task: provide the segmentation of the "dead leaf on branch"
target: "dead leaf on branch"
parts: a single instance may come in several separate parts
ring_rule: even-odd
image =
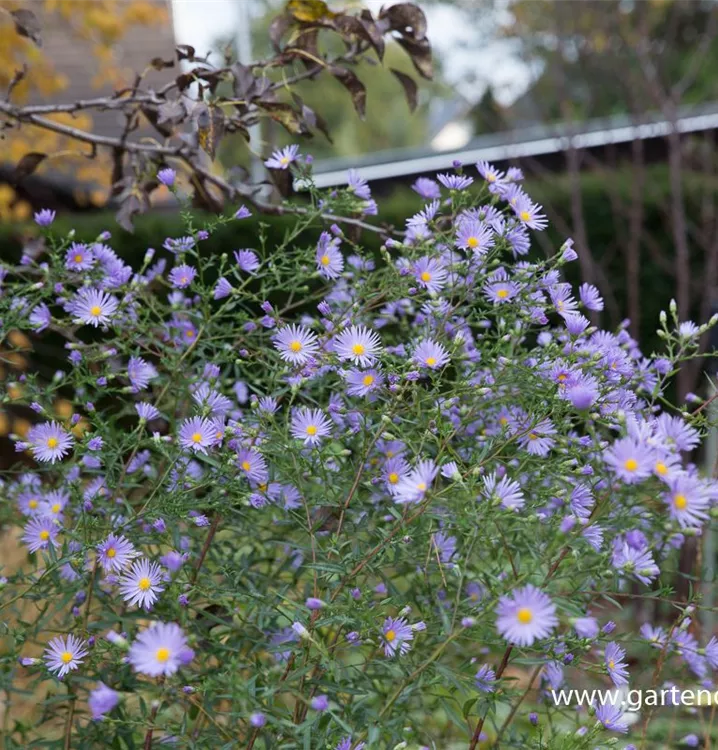
[[[418,87],[414,79],[410,76],[400,71],[393,68],[390,68],[391,73],[397,78],[403,87],[409,108],[410,112],[414,112],[417,106],[418,100]]]
[[[327,69],[350,93],[356,111],[362,121],[365,117],[366,105],[366,88],[357,76],[350,70],[341,66],[331,65]]]
[[[26,154],[21,158],[16,166],[13,175],[14,182],[18,182],[32,174],[47,157],[47,153],[31,152]]]
[[[27,9],[18,9],[11,12],[15,27],[17,33],[22,36],[28,38],[35,43],[38,47],[42,47],[42,40],[40,36],[41,26],[34,12]]]

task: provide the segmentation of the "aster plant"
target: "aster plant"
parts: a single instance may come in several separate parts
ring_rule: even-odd
[[[654,711],[644,711],[638,722],[616,705],[569,707],[552,703],[549,692],[564,688],[711,684],[718,661],[717,642],[694,628],[702,607],[698,586],[686,600],[671,591],[680,549],[713,518],[718,486],[690,461],[706,425],[704,408],[671,408],[666,395],[678,367],[697,352],[702,327],[677,320],[673,307],[659,320],[663,351],[646,356],[626,330],[600,331],[588,317],[603,306],[599,290],[586,284],[576,291],[564,280],[563,268],[578,257],[569,239],[549,258],[530,253],[531,234],[546,227],[542,210],[522,189],[521,174],[484,163],[416,181],[417,213],[373,255],[337,220],[371,216],[377,209],[366,181],[352,171],[347,188],[324,194],[314,188],[309,162],[296,147],[273,153],[267,166],[300,176],[312,199],[281,246],[269,246],[261,232],[255,246],[207,258],[201,243],[220,224],[248,217],[244,206],[199,228],[187,211],[185,233],[132,269],[110,249],[110,232],[85,245],[54,235],[44,212],[36,219],[47,235],[47,255],[4,270],[0,312],[5,347],[23,330],[39,345],[49,335],[63,340],[68,361],[49,381],[32,366],[14,387],[14,403],[31,408],[35,423],[15,439],[17,463],[3,478],[2,522],[15,527],[28,556],[20,569],[7,571],[0,595],[7,646],[2,661],[10,706],[19,691],[55,681],[38,727],[18,725],[13,731],[20,746],[48,736],[55,747],[151,747],[154,741],[189,748],[453,748],[500,747],[586,749],[653,741]],[[641,597],[658,602],[656,618],[623,610]],[[72,403],[71,414],[54,415],[58,397]],[[166,172],[158,178],[185,199]],[[297,239],[315,227],[316,244]]]

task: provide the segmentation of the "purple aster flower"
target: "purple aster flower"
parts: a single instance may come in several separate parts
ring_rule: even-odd
[[[93,720],[97,721],[103,719],[106,714],[110,712],[116,707],[120,700],[120,693],[110,688],[102,682],[99,682],[94,690],[91,691],[88,698],[88,706],[91,712]]]
[[[170,283],[176,288],[185,289],[192,283],[196,276],[197,272],[195,268],[187,264],[182,264],[172,269],[169,274]]]
[[[579,288],[579,296],[582,303],[587,309],[594,311],[600,311],[604,309],[604,302],[597,288],[591,284],[583,283]]]
[[[69,633],[66,637],[58,636],[49,641],[44,653],[44,660],[49,670],[62,678],[71,671],[77,670],[88,652],[85,641]]]
[[[644,623],[640,629],[641,636],[653,646],[657,648],[662,649],[665,645],[667,637],[666,633],[663,628],[653,626],[648,623]]]
[[[354,194],[358,198],[364,200],[371,200],[371,192],[366,180],[360,176],[356,169],[350,169],[348,172],[348,190]]]
[[[225,298],[231,294],[233,290],[233,288],[230,283],[225,277],[221,277],[217,282],[213,292],[213,300],[219,300]]]
[[[330,279],[337,279],[341,274],[344,267],[344,258],[339,250],[340,240],[338,237],[334,237],[328,232],[322,232],[316,250],[316,258],[317,268],[321,275]]]
[[[410,651],[414,634],[412,628],[408,623],[405,618],[394,618],[388,617],[385,621],[382,628],[384,653],[387,658],[392,658],[398,653],[402,656]]]
[[[511,479],[507,475],[498,480],[495,472],[492,473],[482,478],[484,488],[483,493],[490,502],[499,503],[505,508],[511,510],[518,510],[522,508],[525,502],[524,494],[520,485],[516,481]]]
[[[488,162],[480,159],[475,165],[478,172],[490,186],[492,186],[502,181],[505,177],[504,173],[499,170]]]
[[[163,580],[162,568],[156,563],[142,558],[133,563],[131,569],[122,576],[119,587],[124,601],[131,605],[141,606],[148,612],[158,599],[158,594],[164,591],[164,587],[160,585]]]
[[[252,727],[258,728],[263,727],[266,723],[266,717],[263,713],[259,712],[255,712],[250,715],[250,723]]]
[[[687,474],[678,474],[669,484],[669,492],[665,499],[668,504],[671,517],[677,521],[681,528],[700,528],[707,519],[711,501],[711,493],[708,485],[698,479]]]
[[[97,545],[98,555],[98,561],[105,572],[110,572],[119,573],[138,555],[132,543],[123,536],[118,536],[114,534],[110,534],[106,540]]]
[[[478,690],[482,692],[489,693],[493,692],[495,689],[496,676],[495,672],[488,664],[484,664],[478,671],[475,676],[475,685]]]
[[[438,181],[446,188],[452,190],[463,190],[470,186],[473,182],[473,178],[467,176],[443,173],[441,173],[436,176]]]
[[[442,532],[438,532],[432,536],[432,542],[436,552],[432,552],[432,556],[438,555],[439,559],[441,563],[451,567],[453,565],[452,560],[456,553],[456,537],[446,535]]]
[[[52,463],[63,458],[70,450],[75,442],[72,435],[64,430],[59,423],[53,421],[34,426],[28,431],[26,441],[29,445],[34,458],[39,461]]]
[[[617,546],[613,553],[612,562],[614,567],[621,571],[630,575],[646,585],[650,585],[651,581],[660,574],[660,570],[655,563],[650,550],[646,549],[635,549],[624,542],[622,546]]]
[[[260,267],[260,262],[255,252],[248,249],[236,251],[234,253],[236,261],[240,269],[246,273],[252,274]]]
[[[237,455],[237,465],[250,481],[260,484],[265,483],[268,478],[268,472],[265,458],[254,448],[243,448]]]
[[[334,339],[334,349],[341,360],[350,360],[355,364],[364,367],[370,366],[375,360],[377,354],[381,348],[381,342],[377,333],[362,326],[353,326],[342,332]]]
[[[433,482],[438,472],[438,468],[432,460],[422,460],[404,477],[397,483],[393,491],[395,502],[403,504],[420,502]]]
[[[420,196],[425,199],[429,200],[440,199],[441,194],[439,185],[433,180],[428,178],[420,177],[412,184],[411,188]]]
[[[313,610],[317,610],[321,609],[326,605],[324,601],[315,597],[311,597],[306,600],[305,604],[308,609]]]
[[[176,173],[174,169],[168,168],[164,168],[159,170],[157,174],[157,178],[159,182],[169,188],[174,186],[175,181],[176,177]]]
[[[310,705],[313,710],[320,712],[327,710],[329,706],[329,699],[327,695],[319,695],[311,699]]]
[[[529,453],[533,455],[545,456],[549,453],[555,443],[552,435],[556,434],[556,430],[551,421],[547,419],[543,419],[537,424],[527,433],[521,435],[518,439],[518,444]]]
[[[606,464],[615,472],[618,477],[628,484],[638,483],[651,475],[655,463],[653,451],[647,446],[630,437],[626,437],[616,441],[604,451],[603,457]]]
[[[209,409],[210,413],[215,416],[223,416],[233,408],[233,403],[229,398],[211,388],[207,383],[201,383],[192,391],[192,399],[196,404],[204,409]]]
[[[545,215],[541,211],[541,206],[532,202],[526,194],[520,193],[516,201],[512,206],[517,217],[524,225],[532,229],[539,230],[543,230],[549,225]]]
[[[497,630],[509,643],[520,646],[530,646],[538,639],[547,638],[558,624],[558,619],[555,614],[556,608],[549,596],[530,584],[512,592],[511,595],[501,597],[497,606]]]
[[[501,280],[488,282],[484,287],[484,293],[490,301],[496,304],[501,304],[509,302],[520,292],[520,286],[516,283],[511,281],[507,278]]]
[[[91,249],[81,243],[73,242],[66,253],[65,260],[65,267],[72,271],[85,271],[91,269],[95,262],[95,257]]]
[[[189,663],[194,656],[194,652],[187,645],[187,640],[181,628],[176,623],[168,623],[156,622],[139,634],[129,650],[128,658],[134,669],[138,672],[152,677],[169,676],[177,672],[180,666]]]
[[[585,617],[577,618],[573,621],[573,626],[576,633],[579,637],[593,639],[597,638],[599,633],[599,627],[596,618],[589,616]]]
[[[89,450],[96,451],[101,450],[104,444],[104,440],[101,436],[92,437],[88,442],[87,446]]]
[[[352,396],[366,396],[382,386],[384,382],[384,376],[376,369],[361,370],[353,369],[348,372],[345,377],[347,384],[347,393]]]
[[[364,750],[365,746],[365,742],[361,742],[354,746],[352,744],[351,736],[347,736],[339,742],[339,743],[334,750]]]
[[[296,365],[303,364],[318,350],[318,344],[317,337],[308,329],[302,326],[291,325],[283,328],[276,333],[273,339],[274,345],[279,352],[282,359]]]
[[[127,370],[127,374],[134,392],[146,389],[152,379],[157,377],[158,373],[155,367],[140,357],[132,356],[129,360]]]
[[[476,254],[483,254],[493,247],[495,243],[494,233],[488,225],[481,221],[472,219],[465,219],[459,222],[457,229],[456,242],[457,247],[466,250],[470,250]]]
[[[718,640],[714,637],[712,637],[705,647],[705,656],[708,663],[713,669],[718,669]]]
[[[140,402],[135,405],[136,412],[141,419],[146,421],[150,421],[159,417],[161,412],[153,405],[146,402]]]
[[[624,711],[618,706],[608,703],[600,704],[596,709],[596,718],[607,730],[622,733],[628,733],[628,726],[624,720]]]
[[[587,410],[595,403],[599,396],[598,381],[591,376],[586,376],[582,375],[574,379],[565,389],[562,396],[567,400],[577,409],[583,411]]]
[[[400,455],[388,459],[384,465],[382,473],[387,484],[387,488],[391,494],[395,494],[399,483],[410,472],[409,463]]]
[[[697,430],[686,423],[682,417],[669,415],[664,413],[659,416],[656,421],[656,434],[667,446],[672,447],[679,451],[691,451],[700,444],[700,436]]]
[[[310,409],[305,407],[300,409],[295,410],[292,416],[290,431],[293,437],[299,439],[303,440],[305,445],[314,446],[318,445],[321,439],[331,435],[331,423],[320,409]]]
[[[441,344],[429,339],[424,339],[416,347],[412,356],[412,360],[420,366],[435,370],[441,369],[448,363],[450,358],[448,352]]]
[[[96,327],[110,323],[119,305],[117,299],[103,291],[92,288],[83,288],[78,291],[69,308],[76,321]]]
[[[179,442],[182,447],[189,450],[206,454],[208,448],[216,445],[216,428],[214,424],[211,420],[201,417],[193,417],[185,420],[180,427],[179,434]]]
[[[264,162],[265,166],[271,169],[280,169],[285,170],[289,168],[289,165],[297,160],[299,153],[299,145],[293,144],[274,151],[269,159]]]
[[[243,204],[235,213],[233,218],[238,220],[250,217],[252,215],[250,211]]]
[[[628,684],[628,680],[629,674],[627,668],[627,664],[624,660],[626,651],[614,642],[609,642],[604,649],[604,662],[608,673],[614,684],[618,687]]]
[[[33,553],[40,549],[44,549],[51,545],[54,546],[59,531],[56,521],[53,519],[45,516],[41,517],[32,518],[24,528],[23,541],[27,545],[29,552]]]
[[[47,227],[51,225],[54,221],[57,213],[53,210],[47,209],[41,209],[40,211],[35,213],[33,218],[36,223],[37,224],[42,227]]]
[[[438,293],[445,285],[448,273],[441,261],[435,258],[431,258],[424,256],[415,262],[413,266],[413,273],[419,285],[434,294]]]
[[[41,332],[48,328],[51,322],[51,314],[50,310],[46,304],[41,303],[33,308],[28,318],[29,323],[37,332]]]

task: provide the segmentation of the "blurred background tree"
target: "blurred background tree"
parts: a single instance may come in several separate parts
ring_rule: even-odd
[[[169,0],[94,0],[90,2],[78,2],[74,0],[0,0],[0,89],[4,93],[12,89],[13,100],[19,102],[46,102],[62,96],[72,97],[75,80],[75,60],[81,66],[84,82],[90,81],[89,89],[121,88],[132,82],[136,64],[147,64],[150,59],[129,59],[119,53],[118,43],[129,33],[142,29],[157,32],[168,25],[170,18]],[[78,190],[76,198],[101,206],[107,198],[111,172],[108,159],[85,159],[81,146],[56,133],[29,125],[21,130],[1,131],[3,160],[15,164],[30,151],[49,154],[39,169],[72,173],[77,182],[92,186],[89,197]],[[30,204],[17,195],[8,182],[0,185],[0,220],[27,220],[31,211]],[[47,118],[86,130],[93,130],[93,116],[89,112],[49,114]],[[42,43],[38,45],[39,33],[36,22],[24,15],[29,9],[43,20]],[[25,33],[18,33],[19,25]]]

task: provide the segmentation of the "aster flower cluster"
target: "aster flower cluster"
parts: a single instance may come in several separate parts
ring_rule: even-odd
[[[197,230],[188,218],[185,237],[171,238],[134,267],[108,247],[109,232],[90,242],[52,236],[50,213],[37,214],[48,241],[47,257],[3,272],[2,335],[21,330],[35,343],[47,336],[64,337],[66,362],[48,382],[41,366],[14,382],[13,399],[37,418],[14,435],[18,466],[3,479],[3,524],[18,527],[27,563],[4,579],[0,593],[13,624],[16,679],[61,680],[83,699],[72,706],[68,731],[87,747],[153,740],[215,748],[238,740],[243,747],[314,746],[346,749],[465,746],[467,720],[474,744],[504,738],[512,747],[594,749],[633,729],[619,706],[580,711],[551,704],[549,691],[591,683],[625,690],[660,665],[660,679],[714,686],[718,641],[699,630],[700,600],[674,600],[662,622],[627,615],[617,606],[637,594],[659,600],[667,591],[685,544],[699,536],[716,512],[718,485],[694,463],[705,425],[705,409],[669,408],[666,397],[679,364],[698,353],[698,337],[708,328],[677,320],[673,308],[660,320],[664,352],[646,357],[625,326],[611,333],[593,323],[604,304],[597,287],[568,285],[563,268],[578,257],[569,239],[549,258],[531,252],[531,234],[547,227],[543,209],[526,194],[519,169],[501,170],[485,162],[415,181],[414,190],[425,203],[373,253],[322,216],[370,216],[379,210],[361,173],[350,171],[346,187],[323,195],[312,186],[309,160],[291,146],[272,154],[266,165],[304,178],[314,200],[301,216],[318,230],[312,242],[292,233],[277,247],[259,229],[255,245],[207,258],[201,243],[220,223],[244,221],[252,214],[244,207]],[[539,703],[522,706],[510,672],[516,662],[534,664]],[[31,746],[40,734],[25,726],[19,745]],[[503,729],[493,715],[500,704],[513,721]],[[158,177],[182,199],[170,169]],[[33,622],[23,606],[47,607]]]

